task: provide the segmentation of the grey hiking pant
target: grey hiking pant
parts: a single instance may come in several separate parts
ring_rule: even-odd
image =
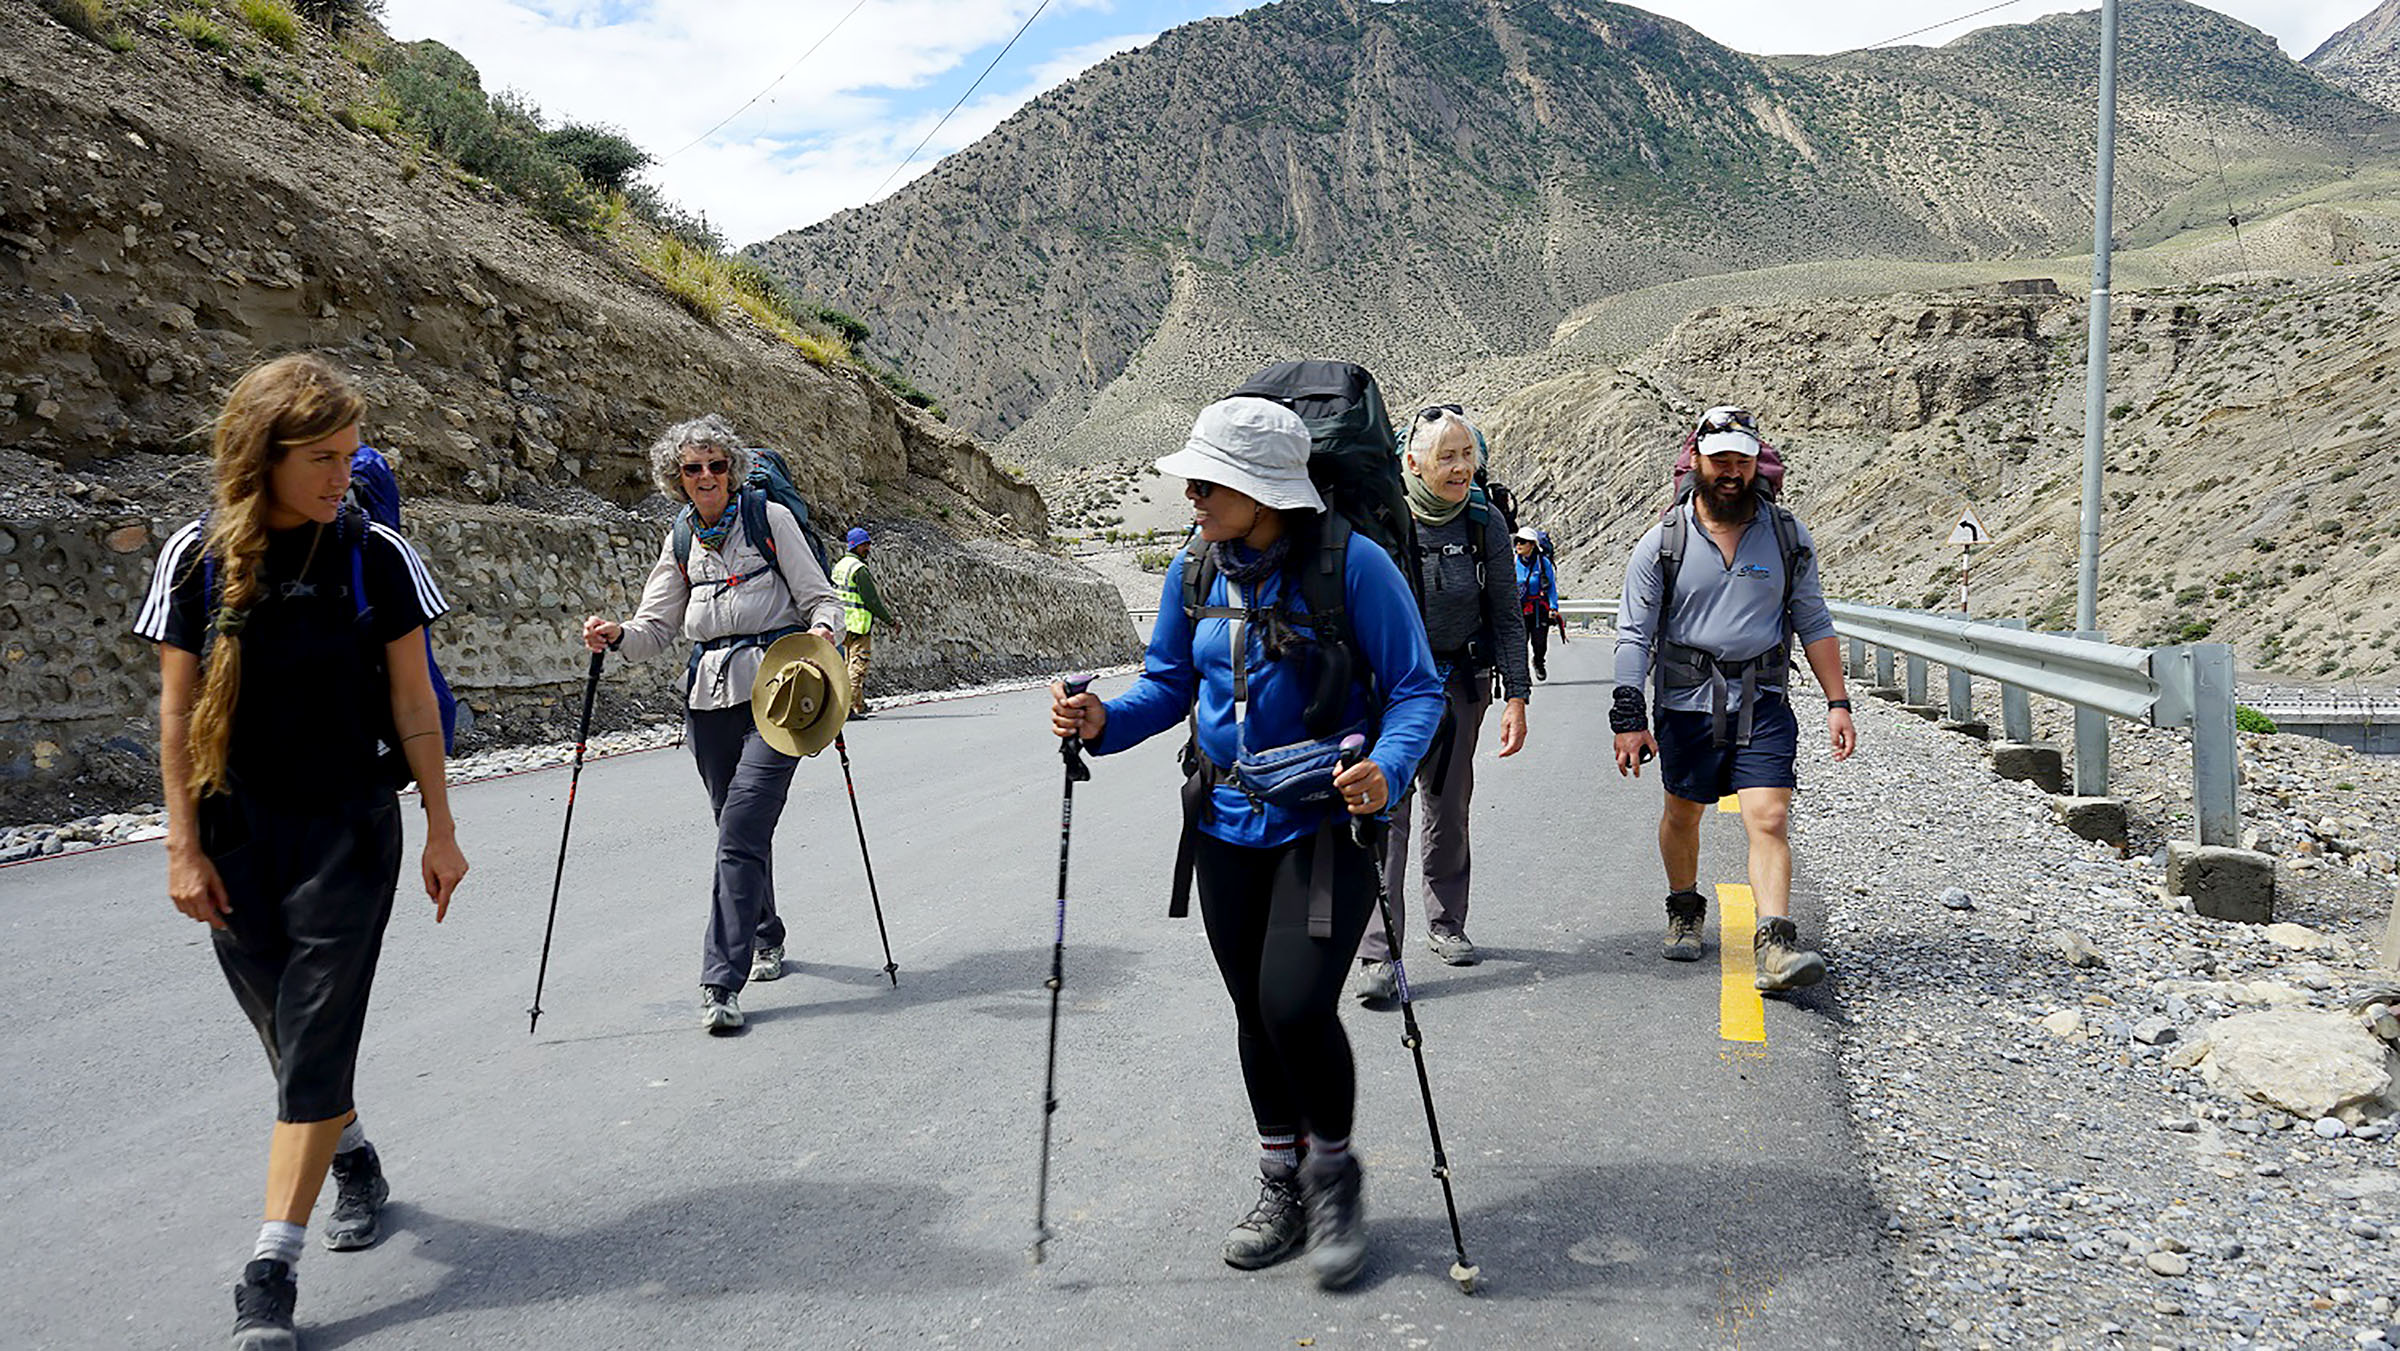
[[[719,828],[714,858],[711,913],[703,941],[701,983],[739,991],[748,979],[753,947],[782,945],[787,931],[776,910],[772,863],[774,835],[798,761],[777,751],[758,735],[751,707],[747,703],[724,709],[687,711],[687,738]]]
[[[1493,700],[1491,676],[1487,673],[1454,677],[1447,688],[1451,745],[1445,765],[1441,738],[1428,750],[1411,790],[1391,808],[1385,870],[1397,930],[1407,935],[1406,879],[1413,819],[1420,804],[1424,812],[1422,858],[1429,932],[1453,935],[1465,934],[1470,886],[1469,818],[1473,785],[1473,763],[1482,722]],[[1379,919],[1370,924],[1358,952],[1363,960],[1389,960],[1391,954]]]

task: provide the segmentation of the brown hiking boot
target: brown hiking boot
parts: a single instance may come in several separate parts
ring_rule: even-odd
[[[1666,960],[1685,962],[1698,961],[1705,948],[1704,931],[1706,900],[1699,892],[1686,890],[1671,893],[1666,900],[1668,919],[1662,954]]]
[[[1755,986],[1760,991],[1783,991],[1812,985],[1821,980],[1826,970],[1825,960],[1817,953],[1800,947],[1796,927],[1789,918],[1770,918],[1760,922],[1754,936]]]

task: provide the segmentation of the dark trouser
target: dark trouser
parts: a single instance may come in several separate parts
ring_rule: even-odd
[[[1548,635],[1551,629],[1547,613],[1537,604],[1535,611],[1524,613],[1523,618],[1531,648],[1531,662],[1536,674],[1546,672],[1546,652]]]
[[[386,789],[346,805],[308,813],[269,805],[239,793],[204,798],[197,817],[202,849],[215,865],[231,906],[225,929],[211,931],[215,954],[237,1000],[255,1027],[277,1081],[279,1122],[315,1122],[341,1117],[352,1111],[354,1074],[371,988],[394,898],[403,850],[397,797]]]
[[[1471,879],[1469,830],[1474,758],[1482,722],[1493,699],[1489,672],[1454,678],[1448,687],[1450,746],[1447,765],[1442,763],[1442,741],[1438,737],[1421,763],[1415,785],[1391,807],[1384,877],[1393,905],[1395,926],[1404,937],[1408,928],[1405,883],[1415,805],[1425,807],[1422,868],[1429,932],[1456,936],[1465,934]],[[1358,952],[1363,960],[1390,960],[1390,947],[1379,924],[1371,924]]]
[[[1346,823],[1336,824],[1331,936],[1317,940],[1308,935],[1309,886],[1318,835],[1266,849],[1228,844],[1201,832],[1195,846],[1194,872],[1203,924],[1236,1014],[1241,1065],[1257,1128],[1263,1137],[1311,1131],[1327,1139],[1347,1138],[1352,1128],[1356,1071],[1337,1009],[1351,956],[1375,906],[1371,857],[1351,843]]]
[[[746,704],[724,709],[687,711],[687,737],[718,826],[710,917],[703,943],[701,983],[738,991],[747,983],[753,947],[782,945],[787,932],[775,906],[772,861],[774,835],[798,761],[771,747],[758,735],[752,709]]]

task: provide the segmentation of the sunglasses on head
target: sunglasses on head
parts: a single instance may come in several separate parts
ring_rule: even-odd
[[[1758,432],[1755,416],[1746,409],[1729,408],[1712,410],[1704,415],[1698,429],[1701,434],[1733,430],[1748,432],[1755,437]]]
[[[1418,416],[1419,420],[1430,423],[1440,421],[1445,414],[1464,418],[1464,411],[1462,405],[1452,403],[1432,405],[1423,408]]]
[[[731,466],[729,460],[717,459],[703,462],[685,462],[680,466],[682,475],[687,478],[695,478],[704,475],[722,476],[728,472]]]

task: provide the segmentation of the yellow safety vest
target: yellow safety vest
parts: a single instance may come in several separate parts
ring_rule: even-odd
[[[867,567],[865,561],[852,552],[844,556],[835,566],[831,578],[844,607],[845,628],[849,633],[866,634],[871,631],[872,615],[865,605],[856,584],[856,576]]]

